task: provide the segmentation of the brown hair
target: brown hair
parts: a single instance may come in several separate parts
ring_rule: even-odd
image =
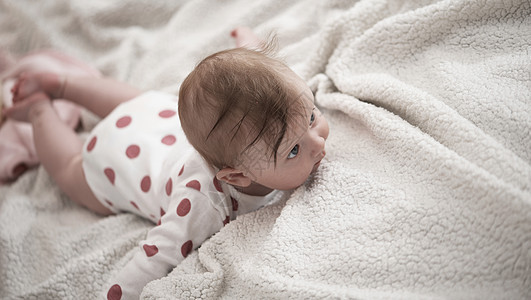
[[[244,153],[262,139],[269,148],[268,155],[274,159],[275,165],[278,150],[286,133],[289,123],[293,120],[292,115],[300,111],[301,102],[294,100],[294,91],[281,74],[289,68],[278,60],[271,58],[262,52],[241,48],[236,48],[215,53],[202,60],[183,82],[180,89],[178,109],[182,127],[189,141],[207,162],[218,168],[235,167],[242,164]]]

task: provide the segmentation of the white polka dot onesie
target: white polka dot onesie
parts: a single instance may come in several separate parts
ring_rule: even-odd
[[[150,230],[131,261],[118,273],[113,275],[104,291],[107,299],[137,299],[146,283],[164,276],[193,250],[238,215],[255,210],[281,197],[282,193],[274,192],[264,197],[249,196],[238,192],[231,186],[215,179],[215,170],[209,166],[188,142],[181,128],[178,116],[176,96],[160,92],[150,91],[120,105],[95,127],[84,146],[83,167],[88,184],[102,204],[114,212],[131,212],[152,220],[157,226]]]

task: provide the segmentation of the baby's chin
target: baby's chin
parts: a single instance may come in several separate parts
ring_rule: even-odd
[[[312,169],[308,175],[305,179],[305,180],[295,187],[292,189],[302,186],[312,175],[316,173],[320,165],[321,161],[319,161],[314,165]]]

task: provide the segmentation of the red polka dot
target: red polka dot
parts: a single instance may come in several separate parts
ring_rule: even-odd
[[[144,243],[143,248],[145,252],[148,257],[151,257],[157,254],[158,252],[159,251],[157,246],[155,245],[149,245],[145,244]]]
[[[115,182],[115,174],[114,170],[110,168],[106,168],[105,170],[104,168],[104,173],[113,186]]]
[[[165,215],[166,213],[163,208],[160,208],[160,215],[161,217]]]
[[[178,175],[179,176],[181,176],[184,170],[184,165],[183,165]]]
[[[221,184],[218,179],[214,176],[213,181],[213,185],[214,183],[215,189],[219,192],[223,192],[221,185]]]
[[[232,197],[231,198],[232,206],[232,210],[235,211],[239,210],[238,209],[238,201]]]
[[[176,137],[173,135],[168,135],[163,138],[162,138],[161,142],[166,145],[173,145],[176,141]]]
[[[105,202],[110,206],[114,206],[114,204],[110,201],[107,199],[105,199]]]
[[[166,193],[169,196],[171,196],[172,190],[173,185],[172,180],[170,177],[169,180],[167,182],[165,187]]]
[[[121,128],[123,128],[127,126],[131,123],[132,119],[130,116],[124,116],[117,120],[116,125],[116,127]]]
[[[183,257],[187,257],[189,253],[193,250],[193,242],[190,240],[189,240],[183,244],[181,248],[181,253]]]
[[[140,210],[138,206],[134,201],[130,201],[130,204],[136,208],[138,210]]]
[[[140,147],[137,145],[130,145],[126,150],[126,155],[127,157],[132,159],[137,157],[140,153]]]
[[[150,190],[151,184],[151,180],[149,175],[146,175],[141,181],[140,186],[141,190],[146,193]]]
[[[223,226],[227,225],[230,221],[230,216],[226,216],[225,220],[223,222]]]
[[[162,225],[161,224],[161,219],[159,219],[157,225],[158,226]]]
[[[186,187],[189,187],[197,190],[200,191],[201,186],[200,182],[196,180],[193,180],[189,182],[186,185]]]
[[[165,118],[169,118],[175,115],[176,114],[175,110],[164,110],[159,113],[159,115],[160,117]]]
[[[95,136],[94,136],[87,145],[86,151],[87,150],[89,152],[93,150],[95,146],[97,141],[97,137]]]
[[[121,287],[117,284],[114,284],[109,290],[107,294],[107,299],[110,300],[120,300],[122,296],[122,291]]]
[[[189,199],[185,198],[179,203],[179,204],[177,208],[177,214],[182,217],[187,215],[190,212],[191,208],[191,203]]]

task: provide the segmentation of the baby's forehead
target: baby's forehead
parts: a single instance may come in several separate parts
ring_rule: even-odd
[[[310,93],[305,92],[300,95],[299,100],[299,104],[296,110],[293,111],[288,119],[285,133],[281,142],[279,146],[277,156],[283,156],[285,152],[289,152],[294,145],[298,143],[298,142],[307,131],[309,128],[311,116],[312,112],[314,108],[313,95],[310,91]]]
[[[292,144],[297,142],[306,132],[309,126],[310,118],[314,106],[313,103],[313,94],[311,92],[302,92],[292,99],[292,105],[290,105],[290,109],[287,113],[287,117],[284,131],[278,130],[277,127],[281,124],[269,124],[270,128],[268,129],[276,128],[275,130],[271,130],[270,133],[275,132],[273,136],[267,134],[260,137],[256,143],[255,143],[245,151],[245,157],[250,160],[263,161],[275,160],[268,154],[274,146],[272,142],[273,142],[280,138],[282,138],[278,145],[277,154],[277,158],[285,152]],[[250,134],[252,137],[254,134]]]
[[[290,101],[292,102],[291,109],[290,120],[289,125],[292,126],[297,127],[308,120],[310,116],[315,104],[314,95],[309,87],[304,83],[304,85],[299,85],[299,87],[293,90],[293,97]]]

